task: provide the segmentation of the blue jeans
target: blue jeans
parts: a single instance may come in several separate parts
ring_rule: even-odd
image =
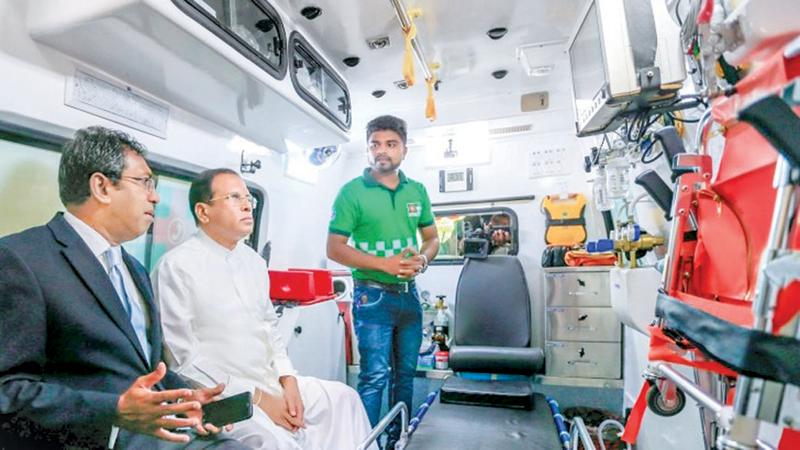
[[[422,313],[418,293],[412,281],[407,293],[394,293],[377,287],[357,285],[354,290],[353,316],[361,362],[357,390],[363,402],[371,424],[374,427],[380,419],[380,412],[384,387],[389,386],[389,408],[400,401],[405,403],[410,414],[414,413],[412,406],[413,384],[422,337],[421,333]]]

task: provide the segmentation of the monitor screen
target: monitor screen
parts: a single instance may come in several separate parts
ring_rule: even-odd
[[[606,82],[604,58],[596,3],[593,2],[582,23],[569,50],[575,101],[576,115],[581,118],[581,112],[591,107],[594,97]]]

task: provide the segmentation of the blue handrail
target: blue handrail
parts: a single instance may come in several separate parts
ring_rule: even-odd
[[[558,403],[551,397],[547,395],[546,400],[550,408],[562,445],[565,450],[569,450],[570,446],[570,435],[567,429],[563,416],[561,415]]]
[[[421,404],[416,413],[414,417],[410,420],[408,433],[409,437],[413,434],[422,420],[427,411],[431,406],[435,400],[437,395],[439,391],[437,390],[429,393],[425,401]]]

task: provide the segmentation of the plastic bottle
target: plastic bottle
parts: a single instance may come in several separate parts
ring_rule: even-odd
[[[444,295],[437,296],[436,311],[436,315],[434,321],[434,335],[441,335],[448,339],[449,335],[449,318],[446,310],[447,308]]]
[[[607,176],[605,166],[601,166],[597,169],[597,173],[593,183],[593,195],[596,206],[599,211],[608,211],[612,209],[613,203],[608,195],[607,186]]]
[[[618,158],[608,162],[607,168],[607,187],[608,197],[611,199],[618,199],[625,198],[628,194],[630,182],[630,174],[629,176],[630,165],[625,158]]]

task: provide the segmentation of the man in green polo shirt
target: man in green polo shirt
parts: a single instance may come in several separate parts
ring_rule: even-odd
[[[404,120],[391,116],[380,116],[367,124],[368,158],[369,166],[362,175],[342,186],[334,203],[327,244],[328,257],[351,268],[355,284],[353,313],[361,360],[358,389],[371,423],[374,427],[379,420],[383,390],[388,383],[390,405],[403,401],[412,413],[413,381],[421,339],[422,314],[414,277],[425,270],[438,251],[439,241],[427,192],[422,184],[406,177],[399,167],[406,155],[407,128]],[[397,439],[399,431],[395,426],[389,433],[387,448]]]

